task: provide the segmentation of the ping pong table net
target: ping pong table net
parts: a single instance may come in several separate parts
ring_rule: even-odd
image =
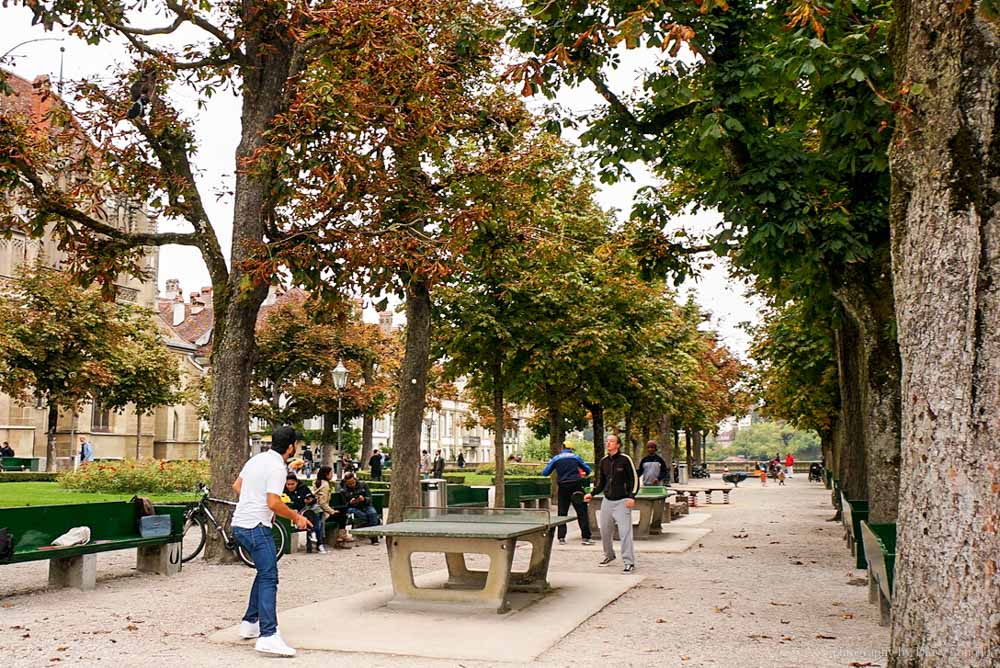
[[[546,525],[550,523],[550,512],[546,509],[451,508],[431,507],[406,507],[403,512],[403,521],[475,522],[484,523]]]

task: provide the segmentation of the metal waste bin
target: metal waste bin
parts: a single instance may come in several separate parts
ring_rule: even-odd
[[[687,484],[688,480],[688,468],[686,463],[678,464],[678,484],[682,485]]]
[[[432,507],[443,508],[447,507],[447,483],[445,479],[428,478],[420,480],[421,486],[421,505],[424,507]]]

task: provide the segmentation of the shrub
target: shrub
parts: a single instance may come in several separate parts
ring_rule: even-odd
[[[504,467],[505,476],[538,476],[544,465],[535,465],[520,463],[506,463]],[[479,465],[474,472],[478,475],[495,475],[495,467],[493,464]]]
[[[172,461],[152,460],[142,461],[128,460],[123,462],[109,463],[93,463],[82,466],[76,471],[59,474],[58,481],[61,487],[80,491],[116,493],[156,493],[193,492],[199,483],[209,483],[209,465],[207,461]]]

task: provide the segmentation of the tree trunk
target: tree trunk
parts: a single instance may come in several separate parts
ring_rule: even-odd
[[[406,298],[406,334],[404,356],[400,371],[399,404],[394,429],[392,465],[392,490],[388,522],[400,521],[405,507],[420,505],[419,467],[421,435],[426,398],[427,376],[430,362],[431,322],[431,307],[430,294],[426,283],[415,281],[408,286]]]
[[[372,455],[373,451],[373,432],[375,415],[370,410],[365,412],[362,418],[362,445],[360,461],[360,468],[364,469],[368,466],[368,462]],[[372,361],[366,361],[362,366],[362,373],[365,385],[370,386],[373,381],[374,370]]]
[[[672,470],[673,462],[673,439],[672,416],[669,414],[661,414],[659,422],[659,427],[657,439],[660,454],[666,464],[667,470],[666,472],[668,483],[673,484]]]
[[[548,408],[548,414],[550,430],[550,455],[556,455],[562,450],[564,441],[563,428],[563,419],[560,405],[558,401],[553,397]]]
[[[644,455],[645,447],[647,443],[651,440],[652,429],[648,423],[642,427],[642,436],[641,441],[638,445],[634,459],[634,463],[637,465]]]
[[[270,403],[272,412],[272,417],[270,421],[269,420],[272,431],[278,427],[281,426],[282,422],[279,416],[280,412],[280,399],[281,393],[279,384],[276,379],[272,383],[272,390],[270,399]]]
[[[692,441],[690,428],[685,428],[685,459],[689,475],[691,471],[693,462],[692,455]]]
[[[373,452],[373,439],[374,417],[371,413],[365,413],[362,417],[362,447],[360,461],[360,469],[366,468]]]
[[[58,416],[58,407],[50,402],[49,407],[46,452],[46,472],[52,472],[56,471],[56,435]],[[74,446],[72,442],[70,445],[71,453]]]
[[[995,666],[1000,659],[1000,363],[1000,59],[998,26],[984,17],[986,5],[896,1],[897,33],[893,46],[897,81],[927,84],[928,94],[903,98],[913,111],[900,116],[891,151],[893,182],[892,211],[893,272],[902,367],[902,474],[889,667],[959,668]]]
[[[499,348],[495,352],[495,357],[492,364],[493,401],[494,423],[495,496],[494,508],[505,508],[505,483],[504,479],[505,457],[503,444],[504,422],[504,395],[502,381],[502,355]]]
[[[634,458],[635,456],[635,449],[632,440],[632,426],[633,419],[631,411],[627,411],[625,415],[624,432],[624,438],[620,445],[623,454],[628,454]]]
[[[604,456],[605,425],[604,418],[604,409],[603,405],[594,403],[594,404],[585,402],[584,405],[591,413],[592,424],[594,453],[594,464],[598,463]]]
[[[141,457],[141,437],[142,419],[142,415],[140,411],[136,408],[137,428],[135,457],[138,461]]]
[[[328,466],[332,468],[334,464],[334,426],[336,422],[337,414],[333,411],[327,411],[323,416],[323,427],[321,435],[322,454],[320,460],[321,466]]]
[[[842,326],[835,331],[835,338],[837,347],[838,377],[841,402],[840,409],[841,443],[837,474],[840,486],[850,500],[868,500],[867,476],[864,447],[865,439],[862,403],[862,390],[860,386],[860,368],[863,356],[858,329],[850,318],[844,318]]]
[[[255,327],[260,307],[268,291],[268,284],[246,272],[260,259],[257,255],[273,210],[274,174],[267,165],[259,165],[249,169],[243,166],[253,163],[254,155],[267,144],[266,132],[285,103],[284,92],[289,73],[291,48],[288,35],[280,30],[256,29],[245,33],[245,65],[241,68],[242,88],[242,137],[235,156],[236,171],[230,270],[218,266],[207,251],[203,249],[212,279],[216,318],[213,331],[211,413],[212,424],[208,449],[211,462],[211,493],[213,497],[231,499],[235,497],[231,486],[249,455],[249,409],[252,372],[256,357]],[[278,13],[282,10],[255,3],[244,3],[242,10],[245,24],[255,26],[266,25],[270,18],[264,13]],[[208,560],[231,561],[236,557],[227,550],[217,534],[210,531],[205,553]],[[228,525],[232,512],[232,506],[217,504],[213,510],[224,525]]]
[[[856,386],[860,389],[861,420],[869,507],[869,521],[876,523],[896,522],[898,501],[900,449],[900,374],[899,349],[892,327],[894,318],[891,282],[879,272],[878,276],[856,281],[855,286],[837,290],[836,294],[857,331],[859,343]],[[885,261],[885,275],[889,272],[888,257]],[[881,263],[876,259],[872,259],[877,268]]]
[[[703,440],[703,436],[701,430],[695,430],[692,436],[692,459],[693,465],[700,465],[703,460],[702,444]]]

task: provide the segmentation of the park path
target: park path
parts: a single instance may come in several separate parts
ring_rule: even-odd
[[[867,590],[844,546],[840,524],[827,521],[833,515],[827,491],[799,476],[783,487],[743,483],[729,506],[711,505],[695,510],[712,514],[701,526],[713,530],[683,554],[644,554],[638,542],[636,574],[637,586],[584,623],[542,656],[535,665],[570,666],[595,662],[609,666],[845,667],[855,665],[882,665],[888,633],[878,625],[876,608],[867,603]],[[175,578],[134,575],[134,554],[118,553],[98,557],[99,584],[96,592],[44,591],[45,563],[0,566],[0,652],[4,666],[164,666],[270,665],[250,648],[208,643],[206,636],[239,620],[253,573],[241,567],[192,564]],[[279,610],[389,584],[383,546],[360,545],[357,549],[320,555],[297,554],[282,560]],[[296,666],[456,666],[457,661],[303,651],[294,661]],[[554,571],[608,573],[595,565],[601,554],[556,547],[551,565]],[[359,628],[349,619],[330,619],[329,632],[370,636],[374,653],[380,636],[393,630]],[[426,570],[443,567],[427,558]],[[462,661],[467,668],[489,665]]]

